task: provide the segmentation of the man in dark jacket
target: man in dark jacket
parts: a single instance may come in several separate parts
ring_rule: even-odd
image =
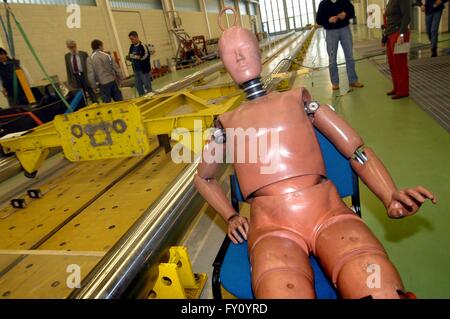
[[[78,89],[82,89],[86,97],[88,93],[93,103],[97,103],[97,99],[95,94],[88,82],[87,75],[87,65],[88,53],[81,51],[77,50],[77,45],[75,41],[71,40],[67,40],[66,44],[69,51],[65,56],[65,60],[67,76],[68,83],[70,87]]]
[[[431,49],[432,57],[437,57],[437,46],[438,40],[439,26],[443,10],[444,10],[444,3],[448,2],[448,0],[426,0],[424,5],[422,1],[421,11],[425,12],[426,18],[426,28],[429,39],[431,42]]]
[[[0,84],[2,92],[7,99],[10,107],[16,107],[24,105],[28,105],[27,99],[20,83],[18,79],[14,74],[16,71],[16,69],[20,69],[20,61],[15,59],[11,59],[3,48],[0,48]],[[15,80],[16,84],[13,84]]]
[[[354,7],[349,0],[322,0],[317,11],[316,22],[326,29],[326,36],[327,50],[329,58],[329,69],[333,90],[339,90],[339,77],[337,63],[337,54],[339,42],[340,42],[343,49],[346,62],[347,72],[350,87],[357,88],[364,87],[358,80],[355,68],[355,63],[353,57],[353,52],[352,35],[349,26],[349,20],[355,17]]]
[[[139,97],[147,93],[152,91],[151,77],[150,52],[147,46],[140,41],[138,35],[137,31],[131,31],[129,34],[129,38],[132,43],[130,46],[128,58],[132,61],[132,64],[135,75],[135,82]]]

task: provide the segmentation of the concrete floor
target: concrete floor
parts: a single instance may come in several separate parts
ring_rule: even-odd
[[[340,67],[341,91],[336,93],[332,91],[327,67],[295,81],[294,88],[303,85],[309,89],[315,99],[323,103],[331,104],[353,126],[358,130],[367,145],[374,149],[391,173],[399,188],[422,185],[434,192],[438,199],[438,204],[425,203],[417,216],[399,220],[389,219],[381,202],[361,182],[362,217],[384,245],[391,259],[399,270],[407,290],[414,292],[420,298],[450,298],[450,245],[448,208],[450,204],[450,177],[448,173],[450,153],[450,138],[448,133],[441,127],[411,99],[392,100],[384,94],[391,89],[391,82],[378,71],[372,63],[366,60],[357,62],[357,72],[361,82],[365,84],[365,88],[349,91],[345,67]],[[206,207],[198,218],[185,242],[190,252],[194,271],[207,273],[211,276],[213,260],[225,235],[225,224],[211,208]],[[323,29],[318,31],[309,49],[304,65],[319,67],[328,65]],[[353,27],[354,41],[359,41],[379,38],[379,30],[368,30],[363,27]],[[209,280],[201,298],[213,298]],[[429,43],[423,34],[412,34],[416,42]],[[342,49],[339,49],[338,63],[344,62]],[[443,34],[440,39],[449,39],[448,34]],[[443,42],[443,47],[448,46],[448,42]],[[427,57],[427,49],[422,54]]]

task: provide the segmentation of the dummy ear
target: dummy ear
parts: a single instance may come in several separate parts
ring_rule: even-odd
[[[224,27],[223,23],[223,19],[224,15],[226,18],[226,11],[230,10],[231,11],[233,12],[233,22],[232,27],[235,26],[237,26],[237,13],[233,7],[224,7],[220,12],[218,16],[218,25],[222,32],[223,32],[228,28]]]

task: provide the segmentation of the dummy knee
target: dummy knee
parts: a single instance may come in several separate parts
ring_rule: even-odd
[[[334,269],[337,279],[336,283],[340,296],[344,298],[363,298],[369,296],[376,299],[397,299],[402,297],[399,292],[405,291],[400,277],[395,267],[390,261],[385,253],[381,253],[379,250],[361,249],[362,250],[352,252],[351,256],[343,256],[344,262],[340,263],[340,269]]]
[[[376,298],[399,298],[397,290],[403,291],[403,285],[400,277],[395,267],[390,261],[382,245],[360,218],[353,216],[338,216],[328,221],[316,237],[315,251],[322,266],[338,289],[340,296],[344,298],[361,298],[369,296]]]

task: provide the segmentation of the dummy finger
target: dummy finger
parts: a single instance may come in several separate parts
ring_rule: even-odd
[[[398,192],[394,194],[394,199],[409,206],[413,206],[414,203],[413,202],[406,194],[399,192]]]
[[[240,244],[241,242],[242,244],[243,240],[236,229],[234,229],[233,228],[232,233],[234,237],[235,238],[237,239]]]
[[[238,242],[234,237],[231,231],[230,232],[229,230],[228,235],[231,241],[235,244],[239,243]]]
[[[247,234],[249,230],[249,224],[247,220],[248,219],[244,219],[243,223],[242,223],[246,233]]]
[[[243,226],[241,224],[240,226],[239,224],[238,229],[240,233],[243,237],[246,241],[247,240],[246,231],[245,231]]]
[[[406,193],[420,203],[423,203],[426,199],[425,197],[420,194],[420,193],[413,189],[408,189],[406,192]]]
[[[436,203],[436,197],[429,191],[424,187],[423,186],[420,186],[416,187],[416,190],[420,192],[420,193],[424,195],[431,200],[432,200],[433,203]]]

